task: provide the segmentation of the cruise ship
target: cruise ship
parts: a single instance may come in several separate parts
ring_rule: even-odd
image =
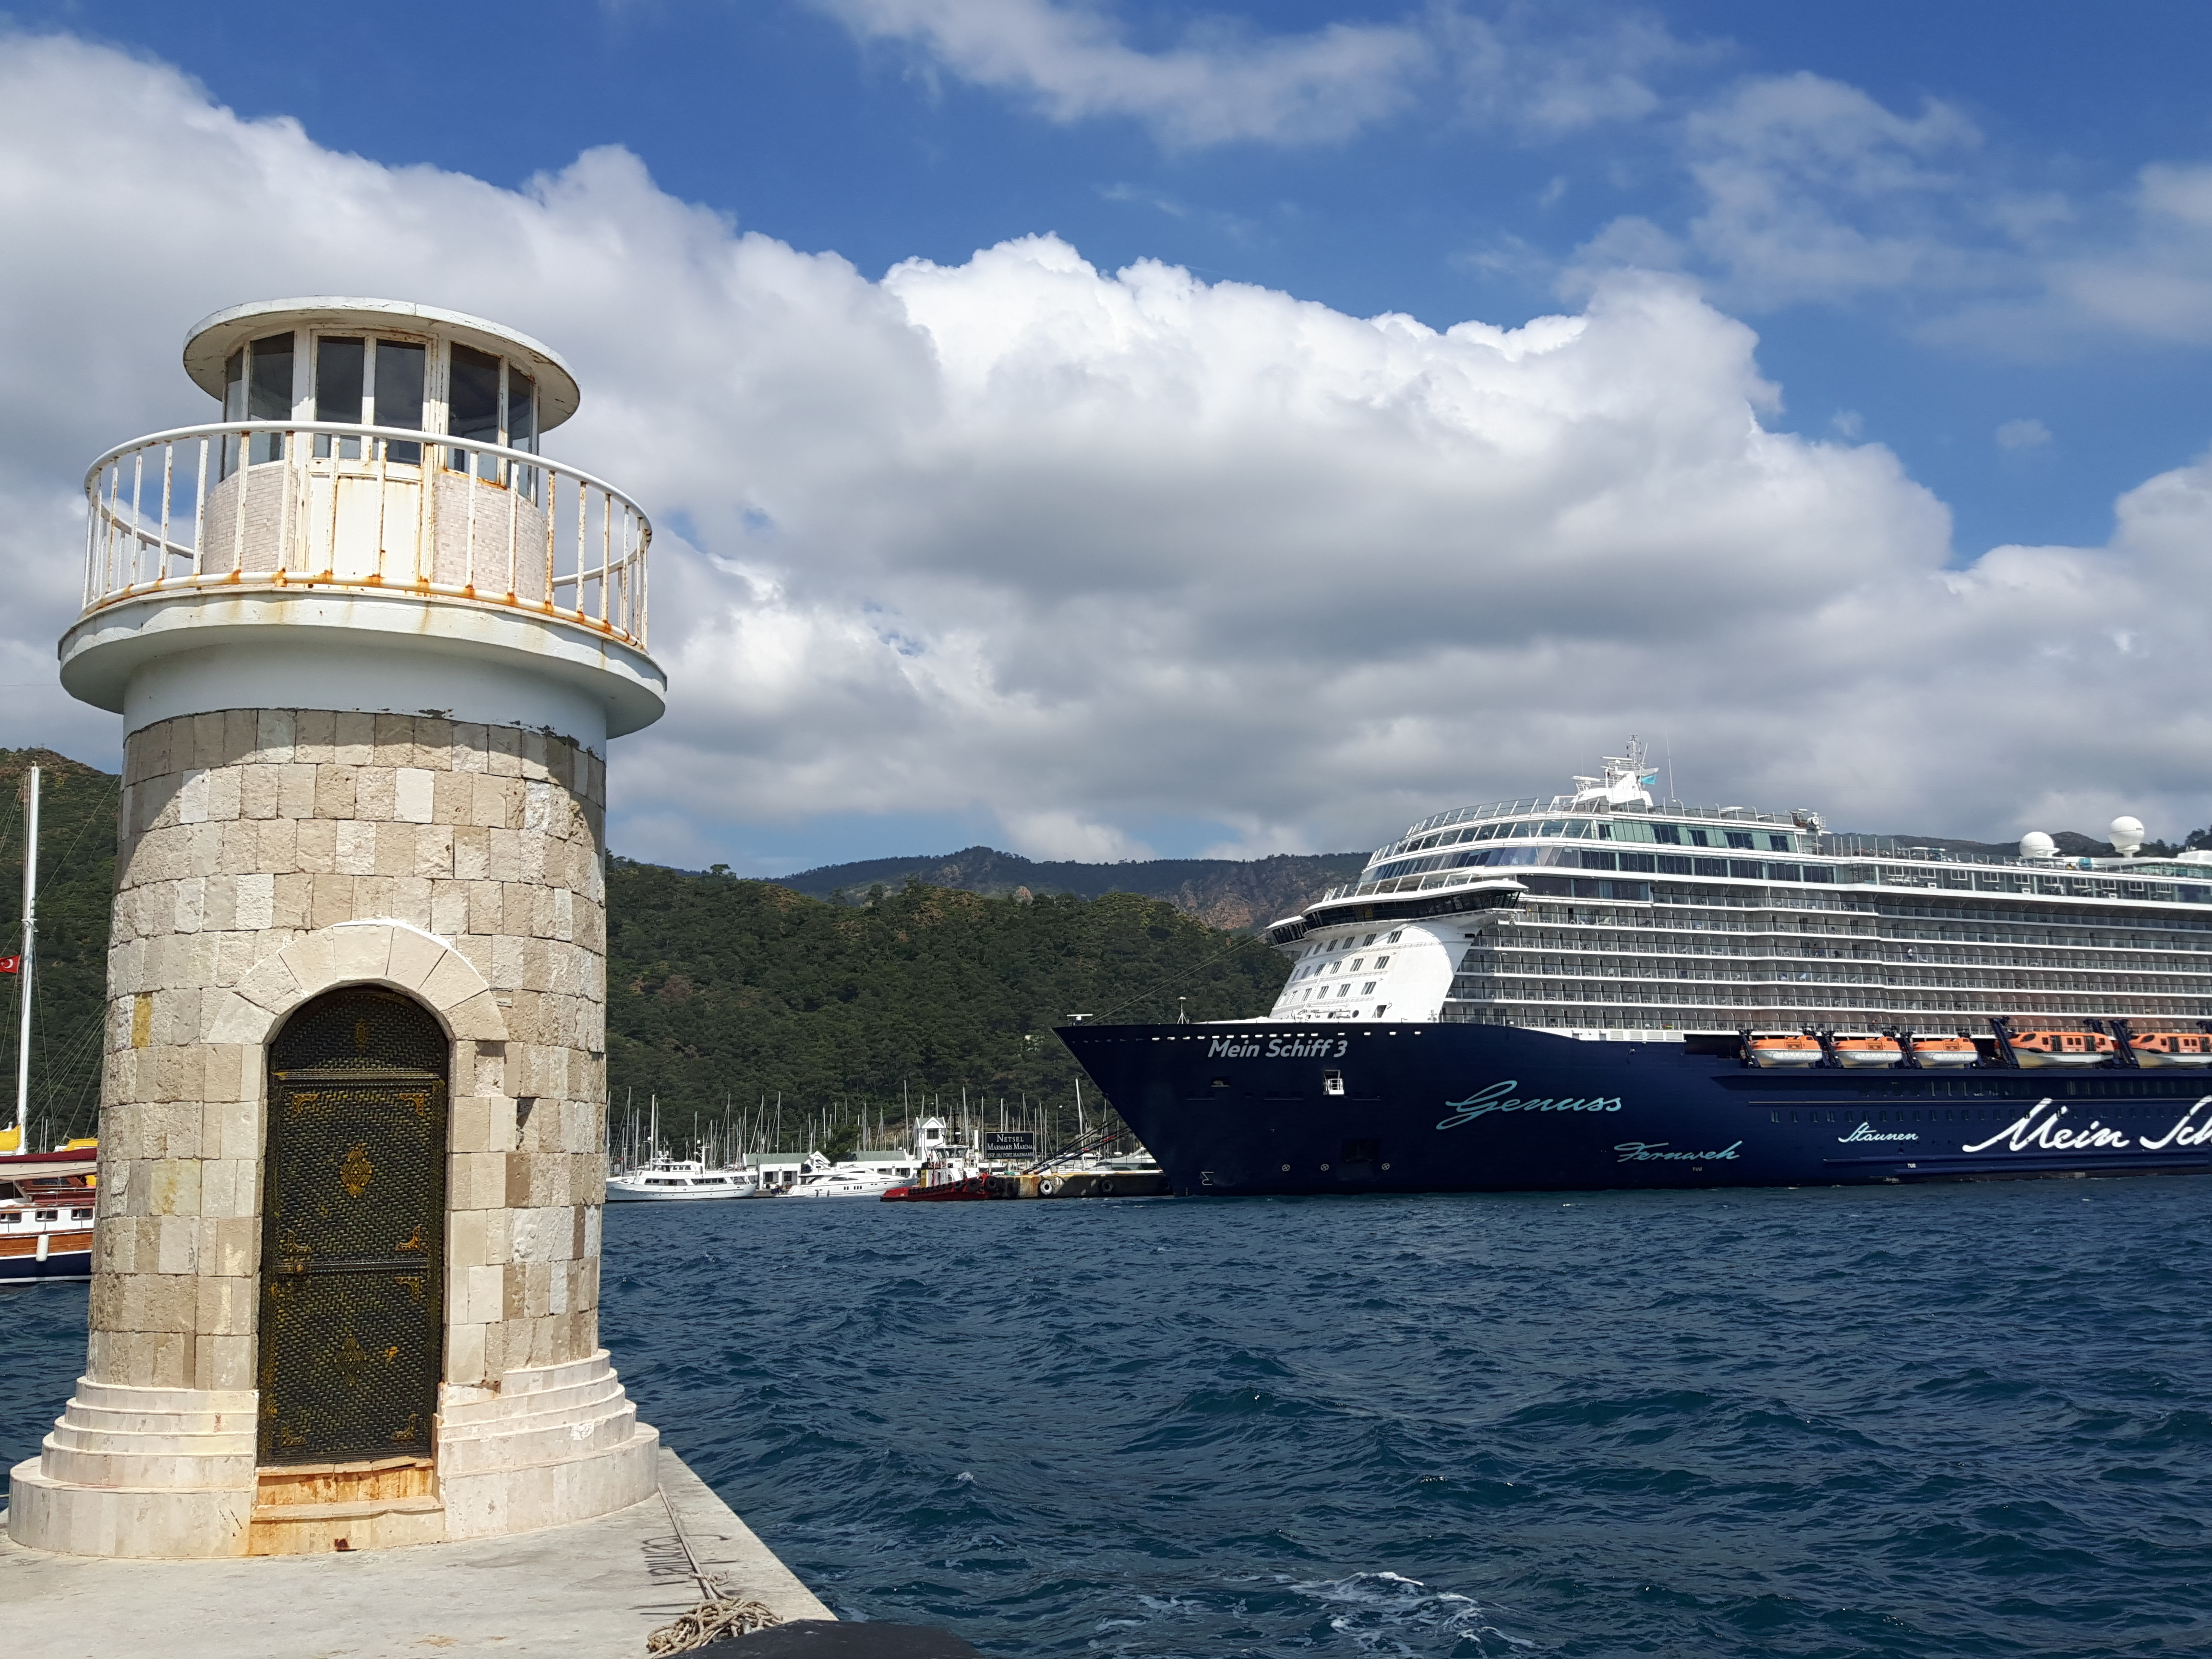
[[[2194,1171],[2212,1168],[2212,852],[2143,858],[2142,825],[2116,819],[2113,857],[2063,857],[2040,832],[2002,858],[1827,833],[1817,812],[1692,807],[1653,797],[1657,777],[1634,743],[1567,794],[1456,809],[1423,820],[1373,854],[1358,878],[1265,930],[1293,967],[1272,1012],[1255,1020],[1153,1025],[1069,1024],[1058,1033],[1184,1195],[1824,1184]]]

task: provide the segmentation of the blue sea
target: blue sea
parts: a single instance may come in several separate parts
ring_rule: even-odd
[[[1002,1203],[920,1206],[782,1201],[612,1208],[606,1224],[604,1334],[646,1417],[842,1616],[933,1623],[999,1655],[1862,1656],[2161,1655],[2212,1651],[2212,1181],[2152,1179],[1740,1193]],[[0,1300],[0,1452],[28,1455],[82,1364],[82,1287],[40,1287]]]

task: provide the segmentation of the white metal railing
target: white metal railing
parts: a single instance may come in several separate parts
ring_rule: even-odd
[[[410,592],[520,609],[560,618],[643,648],[647,642],[647,558],[652,532],[646,514],[605,481],[544,457],[482,441],[400,428],[332,422],[231,422],[160,432],[112,450],[88,470],[85,611],[157,592],[220,587],[294,590],[325,586]]]

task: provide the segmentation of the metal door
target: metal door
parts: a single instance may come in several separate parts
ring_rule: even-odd
[[[430,1455],[444,1334],[442,1301],[447,1103],[447,1043],[433,1015],[407,996],[382,989],[359,987],[325,994],[297,1011],[270,1048],[258,1379],[260,1394],[258,1458],[263,1464],[320,1463]]]

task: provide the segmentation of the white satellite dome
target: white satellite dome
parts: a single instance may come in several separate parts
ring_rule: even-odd
[[[2139,819],[2132,816],[2124,815],[2114,818],[2109,828],[2109,837],[2116,850],[2123,856],[2132,857],[2142,846],[2145,837],[2145,827]]]
[[[2040,831],[2031,831],[2022,836],[2019,843],[2019,855],[2025,859],[2045,859],[2054,856],[2056,852],[2055,842],[2050,835]]]

